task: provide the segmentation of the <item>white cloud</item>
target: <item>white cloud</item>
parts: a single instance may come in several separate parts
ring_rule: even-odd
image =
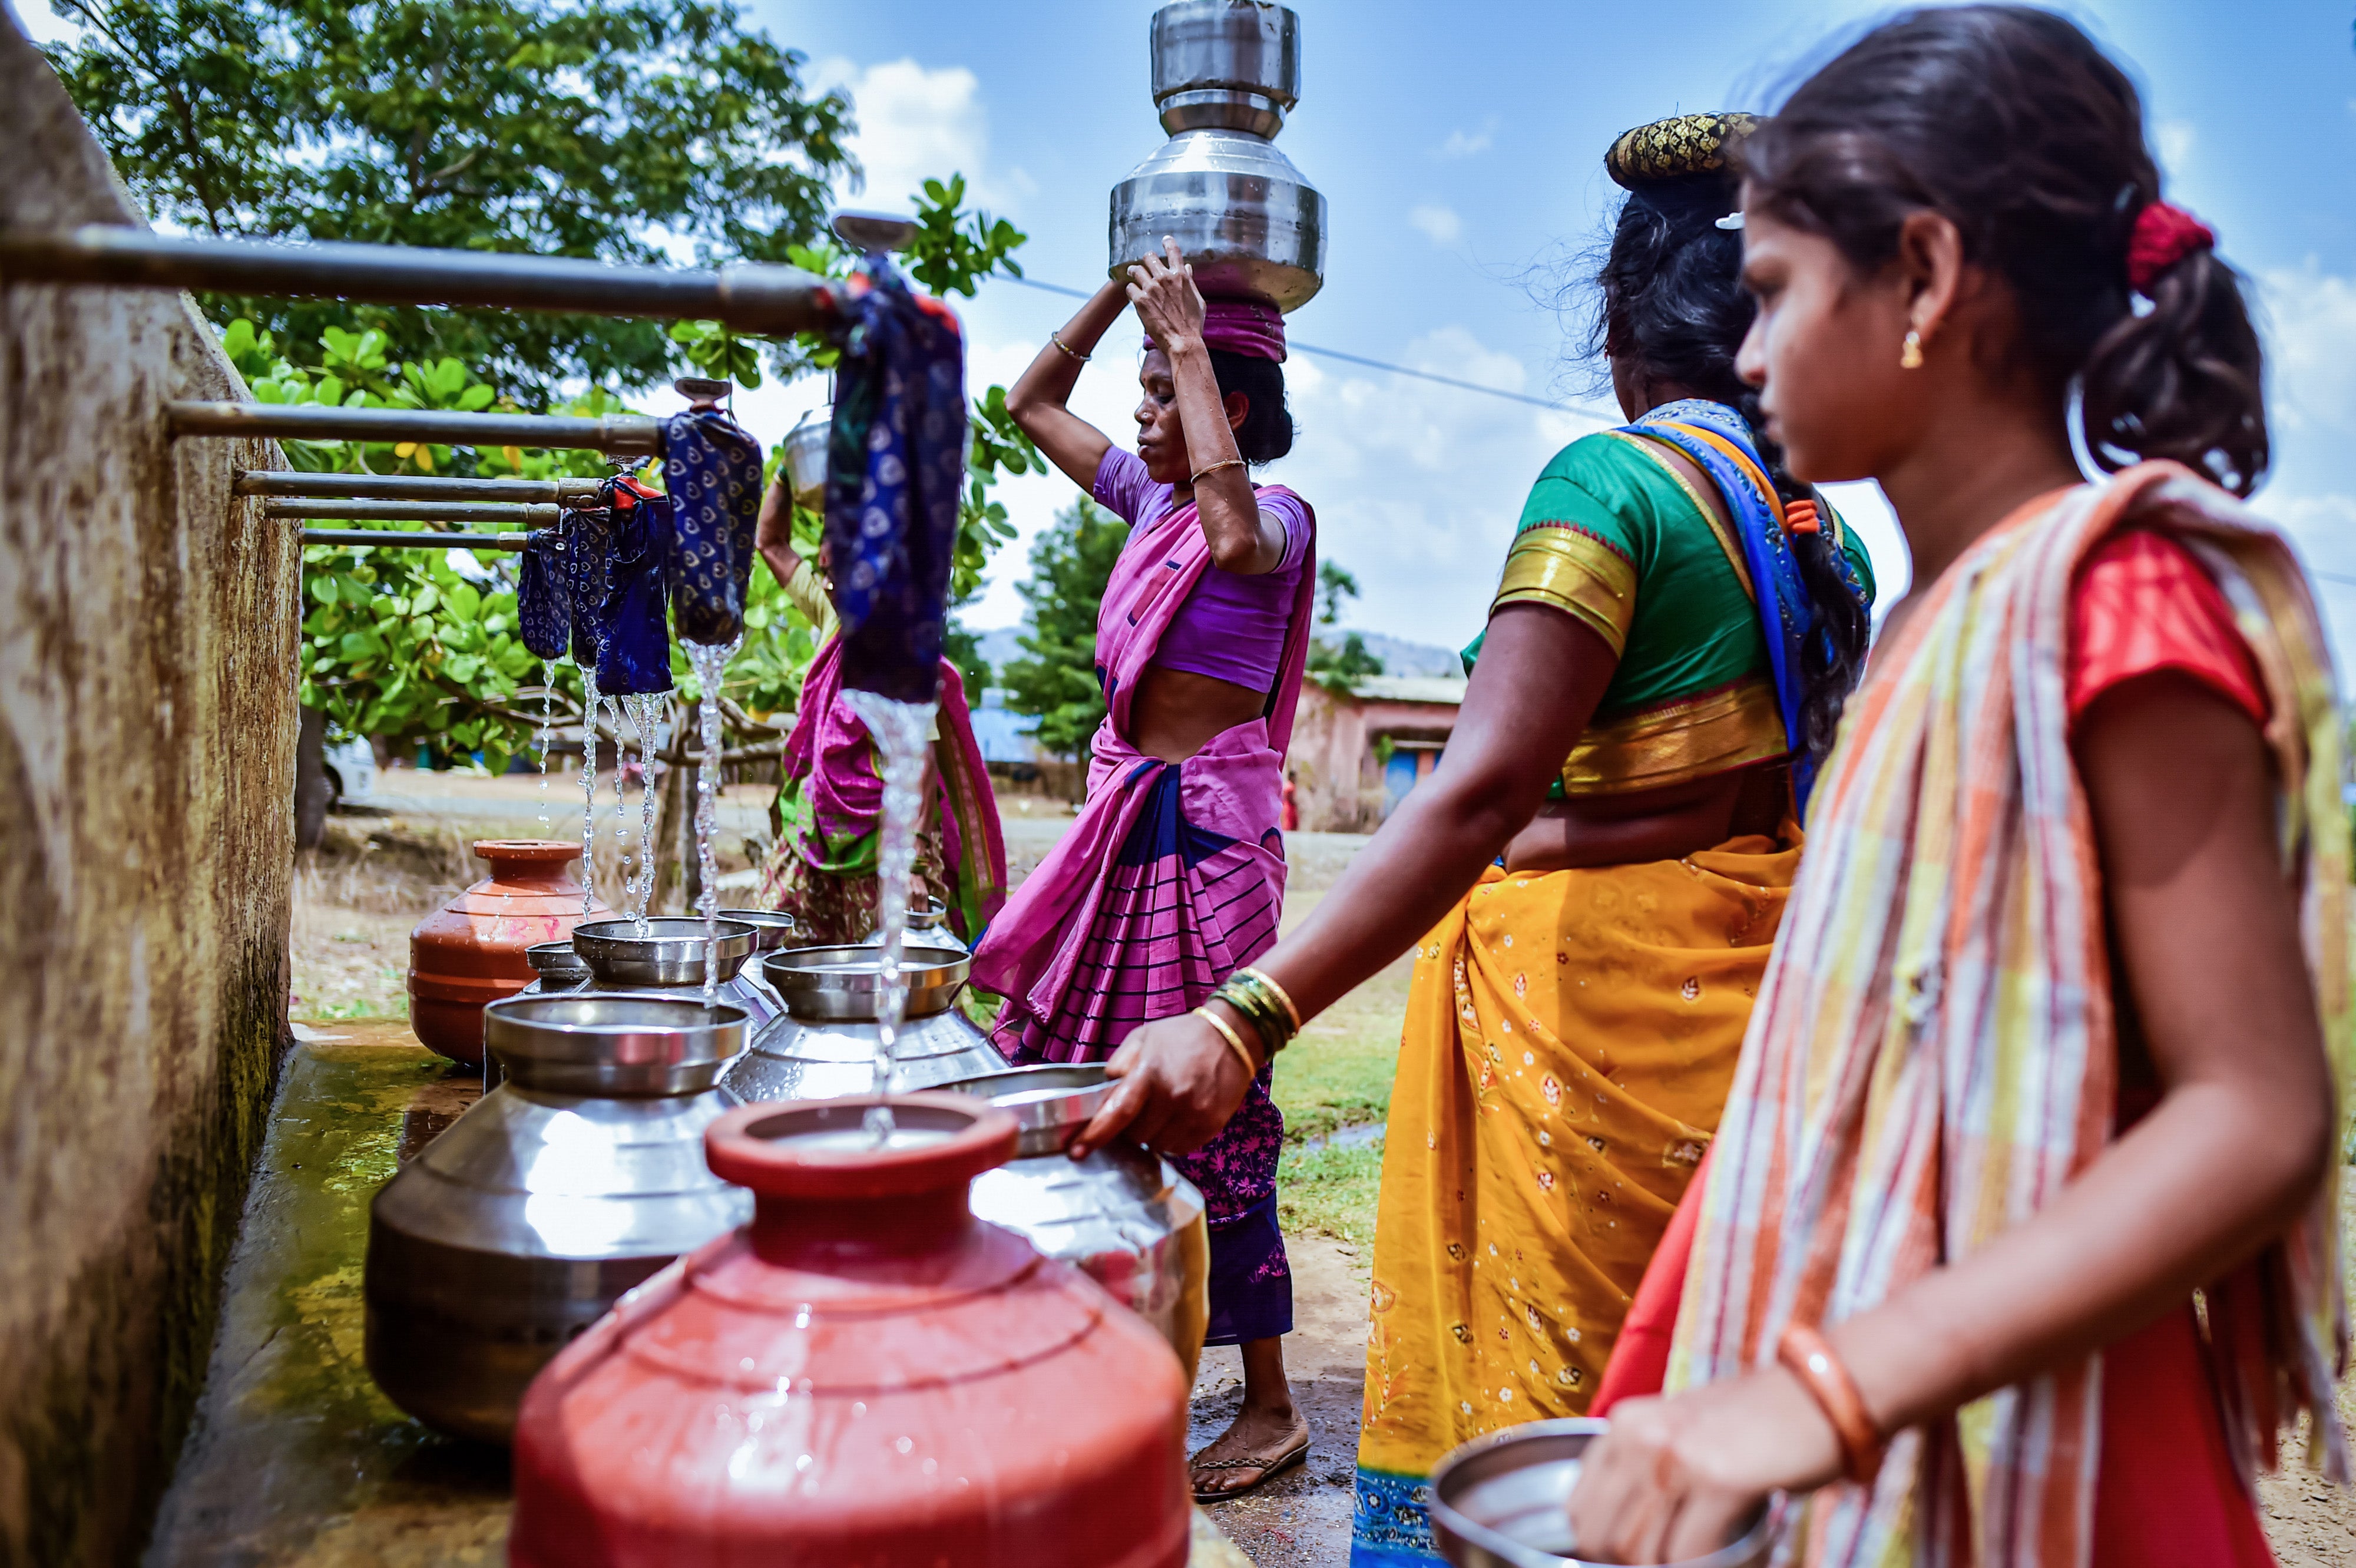
[[[2302,267],[2269,269],[2256,279],[2269,375],[2267,409],[2274,446],[2269,478],[2255,499],[2256,510],[2288,531],[2313,568],[2343,575],[2356,574],[2356,489],[2345,458],[2350,442],[2356,439],[2356,279],[2325,272],[2312,260]],[[2343,672],[2356,667],[2356,590],[2325,580],[2318,585]]]
[[[1408,223],[1438,245],[1447,246],[1455,244],[1462,237],[1462,224],[1460,216],[1450,207],[1439,204],[1423,204],[1412,208],[1408,215]]]
[[[865,172],[862,191],[843,193],[862,205],[887,210],[911,209],[923,180],[962,171],[968,179],[969,203],[1003,207],[1007,197],[1029,182],[1018,175],[1003,184],[993,179],[988,165],[990,136],[988,113],[975,73],[963,67],[927,68],[910,58],[862,67],[837,57],[815,63],[809,75],[815,87],[843,89],[852,102],[857,129],[849,145]]]
[[[6,10],[25,35],[37,44],[74,46],[80,42],[83,28],[78,21],[59,16],[46,0],[5,0]]]
[[[2179,177],[2198,141],[2197,126],[2190,122],[2179,120],[2165,120],[2153,126],[2153,134],[2163,172],[2171,177]]]
[[[1453,159],[1472,156],[1489,150],[1494,143],[1494,134],[1498,123],[1495,116],[1490,116],[1483,123],[1481,130],[1472,134],[1461,128],[1453,129],[1434,152],[1435,156],[1444,159]]]

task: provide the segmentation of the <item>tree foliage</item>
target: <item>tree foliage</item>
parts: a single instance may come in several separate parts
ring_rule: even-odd
[[[820,235],[832,180],[854,174],[847,102],[805,88],[802,58],[751,27],[728,0],[55,0],[85,30],[78,46],[50,49],[50,59],[134,194],[154,217],[211,234],[509,251],[650,263],[671,260],[664,238],[686,242],[702,264],[734,259],[777,262]],[[290,344],[316,343],[329,324],[380,329],[399,360],[423,363],[455,357],[537,405],[567,380],[628,388],[658,381],[677,360],[659,322],[262,300],[206,300],[215,320],[246,316]]]
[[[1033,544],[1031,558],[1033,575],[1018,588],[1028,607],[1027,624],[1018,642],[1029,657],[1010,660],[1000,673],[1010,711],[1038,717],[1035,739],[1049,753],[1066,757],[1080,757],[1108,709],[1095,668],[1097,616],[1115,564],[1129,537],[1129,525],[1085,498],[1065,510]]]
[[[1363,679],[1384,674],[1384,661],[1366,648],[1363,634],[1353,631],[1340,636],[1318,635],[1312,639],[1307,662],[1307,675],[1331,691],[1347,694]],[[1319,564],[1317,596],[1319,626],[1330,628],[1338,627],[1343,600],[1360,597],[1360,589],[1355,575],[1336,562],[1325,561]]]

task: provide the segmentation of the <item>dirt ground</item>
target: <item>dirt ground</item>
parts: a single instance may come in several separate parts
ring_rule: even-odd
[[[1378,1138],[1408,979],[1404,961],[1369,982],[1309,1029],[1279,1067],[1277,1096],[1296,1135],[1283,1171],[1284,1220],[1294,1277],[1296,1328],[1284,1343],[1289,1375],[1312,1427],[1310,1461],[1249,1495],[1207,1510],[1259,1568],[1343,1568],[1347,1562]],[[485,779],[388,772],[370,812],[331,818],[329,843],[298,867],[294,922],[294,1015],[310,1018],[405,1016],[406,933],[423,915],[484,872],[465,847],[476,836],[541,836],[541,794],[532,778]],[[2296,1434],[2284,1444],[2291,1467],[2258,1485],[2268,1535],[2283,1568],[2356,1568],[2356,1495],[2333,1488],[2297,1463],[2305,1437]],[[1365,841],[1350,835],[1289,835],[1288,929],[1315,906]],[[766,839],[767,789],[737,789],[723,800],[723,886],[749,887],[749,868]],[[1001,812],[1015,881],[1035,865],[1070,823],[1069,809],[1042,799],[1012,798]],[[1233,1418],[1240,1398],[1239,1359],[1232,1348],[1206,1350],[1193,1400],[1190,1448],[1210,1442]],[[578,777],[552,783],[553,837],[579,832]],[[2342,1414],[2356,1420],[2356,1381],[2341,1386]],[[611,781],[600,788],[601,824],[611,822]],[[601,853],[600,886],[619,877]]]

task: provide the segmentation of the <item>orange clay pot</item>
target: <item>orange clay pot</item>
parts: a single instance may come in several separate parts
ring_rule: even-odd
[[[577,842],[528,841],[477,841],[473,854],[491,864],[493,875],[477,883],[419,924],[412,933],[408,985],[412,1031],[426,1047],[466,1065],[480,1066],[484,1058],[482,1010],[487,1003],[516,994],[536,977],[525,953],[534,944],[567,940],[578,922],[611,913],[594,899],[584,917],[582,887],[565,871],[581,854]]]
[[[754,1191],[754,1220],[658,1273],[550,1363],[526,1391],[515,1434],[509,1568],[1183,1568],[1189,1553],[1190,1498],[1183,1445],[1187,1381],[1160,1335],[1071,1266],[1044,1259],[1020,1236],[973,1219],[967,1201],[970,1178],[1012,1155],[1017,1125],[1007,1112],[962,1094],[894,1095],[895,1145],[878,1152],[862,1129],[864,1099],[754,1105],[722,1116],[704,1133],[712,1171]]]

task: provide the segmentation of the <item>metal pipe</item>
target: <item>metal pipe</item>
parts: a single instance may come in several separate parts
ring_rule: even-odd
[[[562,509],[553,503],[529,505],[434,502],[430,501],[276,499],[264,503],[263,513],[266,518],[488,523],[505,523],[529,528],[551,527],[559,522]]]
[[[646,414],[587,417],[234,403],[168,402],[164,406],[167,431],[174,435],[209,435],[320,441],[423,442],[471,446],[594,450],[629,456],[654,456],[660,452],[661,423]]]
[[[361,499],[471,502],[536,503],[588,506],[597,503],[602,481],[594,478],[515,479],[454,478],[407,475],[344,474],[291,470],[251,470],[237,476],[234,491],[241,496],[305,498],[346,497]]]
[[[836,295],[828,280],[796,268],[740,263],[708,272],[611,264],[588,259],[346,243],[291,245],[155,233],[143,228],[88,225],[67,231],[0,231],[0,280],[330,297],[393,305],[435,305],[663,318],[715,319],[739,333],[775,337],[820,327],[834,315]]]
[[[471,549],[519,553],[526,546],[520,534],[482,535],[365,530],[305,529],[301,532],[304,543],[423,549]]]

